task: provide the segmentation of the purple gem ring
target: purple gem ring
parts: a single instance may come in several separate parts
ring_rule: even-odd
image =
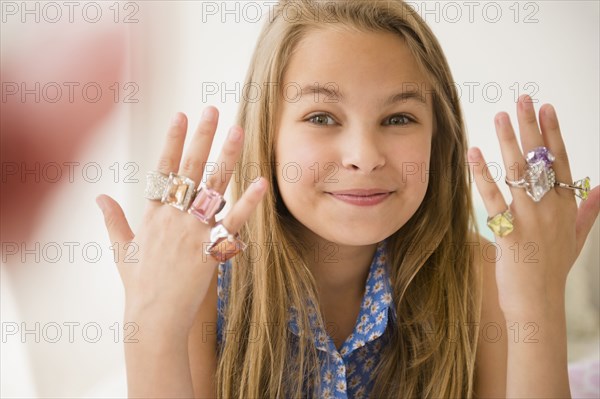
[[[526,154],[526,161],[528,165],[537,164],[535,163],[543,162],[546,167],[551,167],[555,159],[554,155],[549,151],[547,147],[541,146],[542,147],[537,147],[533,149]]]
[[[215,190],[203,185],[199,187],[194,200],[187,212],[191,214],[207,225],[213,216],[219,213],[224,208],[226,201],[220,193]]]

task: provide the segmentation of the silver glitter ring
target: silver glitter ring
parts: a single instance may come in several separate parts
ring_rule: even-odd
[[[147,199],[161,201],[166,188],[168,180],[168,176],[158,171],[149,171],[146,175],[146,185],[144,193],[144,197]]]

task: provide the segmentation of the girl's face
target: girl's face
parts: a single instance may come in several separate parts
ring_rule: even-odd
[[[408,221],[422,202],[427,189],[433,124],[431,93],[413,57],[401,38],[391,33],[366,33],[325,29],[310,32],[297,47],[287,67],[283,84],[283,97],[278,118],[275,152],[278,186],[283,200],[291,214],[307,228],[306,234],[341,245],[359,246],[377,243],[394,233]],[[389,194],[367,197],[339,195],[335,192],[360,189],[377,191]]]

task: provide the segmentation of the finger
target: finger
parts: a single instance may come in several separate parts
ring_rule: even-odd
[[[157,170],[163,174],[167,175],[178,170],[187,131],[187,118],[184,113],[179,112],[174,115],[166,136],[165,141],[157,166]],[[145,211],[148,212],[158,207],[162,203],[159,201],[149,201]]]
[[[544,104],[540,109],[540,122],[543,140],[550,151],[555,157],[553,168],[556,174],[557,181],[564,182],[570,184],[573,182],[567,153],[562,137],[559,124],[556,113],[553,106],[549,104]],[[572,194],[565,190],[561,190],[563,195],[568,195],[572,197]]]
[[[476,185],[479,193],[483,200],[488,216],[492,217],[506,210],[507,206],[502,194],[489,171],[480,150],[476,147],[471,147],[468,152],[468,156],[469,162],[473,164],[473,169]]]
[[[496,131],[499,142],[507,179],[512,180],[519,180],[523,175],[526,163],[518,144],[509,116],[506,112],[500,112],[495,116]],[[518,188],[510,187],[511,195],[515,198],[526,196],[525,190]]]
[[[230,211],[221,222],[226,229],[231,233],[238,232],[262,199],[266,191],[268,185],[266,180],[263,176],[257,181],[253,182],[244,193],[237,203],[233,205],[232,209]]]
[[[111,242],[118,242],[122,243],[131,241],[134,237],[134,235],[128,223],[124,213],[120,205],[115,200],[108,196],[104,195],[100,195],[95,199],[104,216],[105,225],[107,229],[109,236]]]
[[[543,146],[544,144],[539,128],[533,102],[533,100],[526,94],[519,97],[519,100],[517,106],[517,116],[522,147],[524,154],[537,147]]]
[[[187,149],[180,168],[178,174],[191,178],[197,185],[202,177],[205,164],[209,155],[218,121],[218,111],[215,107],[209,106],[204,110],[199,124],[192,138],[189,148]]]
[[[164,146],[157,166],[159,171],[167,175],[178,170],[181,158],[187,130],[187,117],[182,113],[178,112],[173,118],[171,125],[168,131]]]
[[[588,235],[593,226],[600,211],[600,186],[596,186],[588,195],[587,200],[581,202],[578,212],[576,223],[576,225],[577,256],[579,254],[584,245]]]
[[[223,195],[231,179],[233,169],[236,162],[238,160],[242,150],[243,142],[243,128],[234,125],[230,130],[227,139],[219,156],[215,173],[207,177],[206,185]]]

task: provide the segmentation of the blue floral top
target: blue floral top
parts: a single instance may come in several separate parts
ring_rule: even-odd
[[[308,305],[309,317],[315,336],[315,345],[319,352],[321,363],[321,388],[317,396],[321,398],[367,398],[371,391],[374,380],[373,370],[379,361],[381,349],[387,342],[388,320],[395,320],[396,314],[393,300],[386,254],[386,240],[378,244],[367,279],[360,312],[353,332],[346,340],[338,352],[333,341],[321,325],[317,325],[316,308],[312,304]],[[231,265],[228,261],[218,266],[218,304],[217,345],[221,347],[224,309],[227,300],[225,286],[229,280],[229,269]],[[294,335],[299,336],[299,329],[296,323],[296,311],[291,307],[288,328]]]

